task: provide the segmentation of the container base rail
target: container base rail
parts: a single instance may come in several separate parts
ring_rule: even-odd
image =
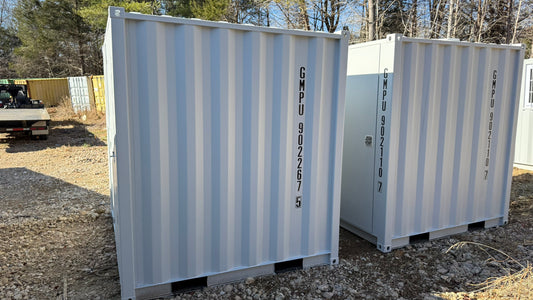
[[[385,245],[378,243],[377,239],[378,238],[356,227],[341,220],[341,227],[362,238],[376,245],[379,250],[386,253],[395,249],[421,242],[433,240],[471,231],[501,226],[507,224],[507,221],[504,221],[503,218],[496,218],[488,220],[451,227],[443,229],[402,237],[394,238],[390,242]]]
[[[330,254],[321,255],[302,258],[293,260],[250,267],[217,274],[180,281],[172,282],[139,288],[135,290],[136,299],[151,299],[170,296],[189,291],[205,287],[220,285],[234,282],[246,279],[246,278],[277,274],[301,269],[305,269],[316,266],[330,264]]]

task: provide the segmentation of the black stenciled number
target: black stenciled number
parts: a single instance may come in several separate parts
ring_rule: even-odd
[[[488,123],[487,144],[487,148],[485,160],[484,180],[487,180],[489,171],[490,157],[490,151],[492,139],[494,123],[494,116],[495,98],[497,83],[497,70],[493,70],[493,75],[491,81],[491,92],[489,106],[489,118]]]
[[[302,197],[301,196],[297,196],[296,199],[296,207],[299,208],[300,208],[302,203],[301,200]]]
[[[302,198],[301,191],[302,193],[303,171],[304,135],[304,125],[303,121],[305,109],[305,67],[300,67],[299,74],[298,102],[297,117],[298,119],[303,120],[298,122],[297,127],[297,138],[296,142],[297,146],[297,160],[296,173],[297,185],[296,208],[300,208],[302,205]]]
[[[382,178],[384,174],[383,156],[384,156],[385,133],[386,129],[385,128],[387,121],[386,115],[385,114],[387,106],[387,101],[386,97],[388,93],[388,70],[389,69],[385,68],[383,74],[382,87],[381,100],[381,104],[380,106],[381,110],[379,120],[379,133],[380,141],[378,151],[379,158],[378,174],[378,178]],[[378,179],[377,186],[378,192],[382,192],[383,181]]]

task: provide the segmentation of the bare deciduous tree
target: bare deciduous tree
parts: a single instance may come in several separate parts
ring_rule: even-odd
[[[368,31],[367,40],[370,41],[374,40],[376,37],[376,12],[375,1],[377,0],[369,0],[367,1],[368,5],[368,26],[367,24]]]

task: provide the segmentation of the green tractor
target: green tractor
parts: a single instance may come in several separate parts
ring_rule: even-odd
[[[20,85],[15,84],[14,80],[4,79],[0,81],[0,108],[44,108],[44,104],[39,100],[33,100],[28,97],[25,92],[25,87]]]

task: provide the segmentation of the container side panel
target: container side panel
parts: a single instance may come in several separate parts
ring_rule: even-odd
[[[88,77],[83,76],[79,77],[67,77],[69,87],[69,91],[71,100],[72,107],[75,113],[86,111],[90,111],[90,105],[89,88]]]
[[[133,247],[136,288],[198,277],[281,261],[331,253],[331,229],[333,209],[332,186],[336,148],[339,128],[332,128],[340,106],[336,87],[341,86],[338,61],[341,50],[339,38],[310,37],[257,31],[251,31],[125,18],[125,64],[129,67],[126,78],[128,90],[127,124],[120,128],[129,134],[131,143],[130,167],[132,180],[130,201],[133,209],[131,230]]]
[[[68,80],[65,78],[58,79],[57,77],[53,79],[27,79],[28,89],[28,94],[30,98],[38,100],[42,100],[46,106],[56,106],[60,104],[64,99],[68,99],[69,95],[69,89]]]
[[[93,87],[93,91],[95,99],[95,104],[97,111],[102,112],[106,112],[105,91],[104,76],[100,75],[98,76],[91,76],[92,83]]]
[[[513,137],[514,111],[518,91],[515,86],[519,69],[520,50],[516,48],[486,47],[464,43],[459,44],[434,42],[423,43],[410,39],[401,42],[401,48],[395,57],[401,67],[396,69],[391,130],[396,132],[390,136],[391,150],[389,160],[391,164],[388,184],[394,187],[394,192],[387,195],[387,204],[396,206],[392,225],[388,228],[392,233],[391,240],[476,222],[500,218],[502,224],[506,218],[509,195],[507,182],[511,175],[508,170],[510,162]],[[390,222],[378,218],[382,213],[374,212],[374,222]],[[378,242],[384,236],[377,234]]]

